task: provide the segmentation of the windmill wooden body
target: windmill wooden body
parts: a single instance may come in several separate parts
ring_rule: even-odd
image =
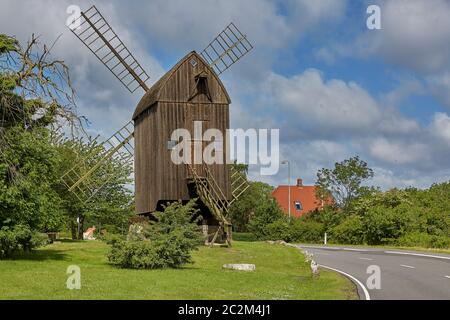
[[[253,48],[246,38],[232,23],[225,29],[199,54],[192,50],[150,88],[145,84],[149,77],[96,8],[93,6],[79,17],[82,28],[71,30],[124,85],[131,93],[141,86],[146,92],[133,113],[132,120],[104,143],[103,155],[97,163],[86,166],[84,161],[67,172],[62,179],[70,190],[75,192],[85,202],[101,188],[103,184],[91,185],[92,175],[105,176],[104,185],[108,180],[107,176],[101,173],[102,161],[110,157],[119,157],[124,161],[128,161],[134,156],[136,213],[149,215],[171,201],[187,201],[193,198],[198,198],[202,213],[206,242],[211,243],[221,240],[231,243],[231,223],[227,216],[229,207],[249,186],[239,172],[234,172],[228,164],[227,148],[216,148],[223,160],[216,164],[195,163],[175,164],[171,159],[171,135],[174,130],[182,128],[191,132],[192,145],[206,143],[194,135],[194,127],[200,125],[203,132],[210,128],[218,129],[225,135],[229,125],[229,106],[232,101],[218,76]],[[219,146],[224,146],[225,141],[214,141]],[[131,142],[134,136],[134,152]]]

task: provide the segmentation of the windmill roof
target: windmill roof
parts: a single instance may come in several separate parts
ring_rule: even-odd
[[[141,114],[148,109],[155,103],[160,99],[160,93],[172,75],[178,70],[180,66],[193,56],[195,56],[206,65],[209,69],[211,74],[215,76],[220,84],[223,88],[229,102],[230,103],[231,101],[222,83],[217,75],[214,71],[204,60],[196,51],[192,51],[183,58],[173,67],[165,74],[147,91],[138,104],[133,115],[133,121]]]

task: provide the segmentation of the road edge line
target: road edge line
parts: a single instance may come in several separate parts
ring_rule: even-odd
[[[450,260],[450,257],[441,256],[435,255],[426,254],[418,253],[405,252],[397,251],[391,251],[388,250],[383,252],[387,254],[392,254],[409,255],[423,257],[434,258],[441,259]]]
[[[320,264],[319,263],[319,267],[321,267],[329,269],[336,272],[340,273],[349,278],[354,282],[361,287],[363,291],[365,296],[365,300],[371,300],[370,295],[366,287],[357,279],[353,276],[343,271],[330,267]]]

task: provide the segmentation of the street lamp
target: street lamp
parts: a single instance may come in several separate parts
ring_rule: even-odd
[[[291,190],[290,173],[290,162],[287,160],[285,160],[280,163],[282,164],[287,164],[288,168],[288,211],[289,221],[291,218]]]

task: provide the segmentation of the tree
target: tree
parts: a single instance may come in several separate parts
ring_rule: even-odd
[[[257,238],[261,239],[265,239],[268,234],[267,226],[274,222],[282,219],[285,217],[278,204],[276,200],[272,198],[268,201],[264,201],[259,205],[255,209],[254,215],[252,215],[247,227],[249,231],[253,233]]]
[[[72,238],[81,240],[85,224],[95,225],[100,232],[104,225],[114,226],[114,232],[123,233],[127,231],[128,220],[134,213],[132,192],[126,187],[131,181],[132,161],[123,161],[117,157],[103,158],[104,147],[94,140],[74,139],[67,139],[58,144],[57,148],[60,158],[57,175],[61,176],[73,167],[75,171],[74,177],[80,177],[85,173],[84,168],[89,168],[102,160],[101,167],[87,178],[86,183],[95,190],[90,191],[81,186],[84,191],[78,190],[74,192],[69,192],[66,185],[61,184],[57,185],[58,192],[64,203],[64,213],[68,225],[72,233]],[[77,165],[81,163],[85,164],[83,166]]]
[[[1,256],[6,257],[13,252],[21,250],[29,250],[45,242],[39,241],[39,232],[57,231],[61,226],[62,222],[60,211],[61,202],[53,187],[56,180],[55,169],[58,158],[52,144],[52,131],[48,128],[59,119],[73,119],[73,114],[70,109],[72,93],[66,67],[62,61],[49,60],[49,48],[40,49],[34,35],[24,50],[14,38],[0,34],[0,203],[0,230]]]
[[[247,175],[248,169],[248,165],[235,163],[231,166],[249,183],[249,188],[241,195],[239,199],[232,204],[230,208],[230,215],[234,230],[240,232],[248,232],[249,230],[250,221],[257,218],[259,222],[267,221],[269,223],[275,220],[271,218],[271,216],[282,217],[282,212],[274,198],[272,196],[273,187],[265,183],[261,182],[248,181]],[[254,225],[259,224],[255,220]]]
[[[52,144],[52,132],[49,128],[58,118],[73,120],[73,114],[71,110],[72,94],[67,68],[62,61],[50,60],[48,47],[41,50],[34,35],[24,50],[15,38],[0,34],[0,187],[2,191],[0,197],[0,228],[7,227],[14,231],[13,225],[22,225],[33,230],[48,232],[58,230],[61,225],[60,206],[61,202],[53,187],[56,180],[55,169],[58,158]]]
[[[26,47],[22,48],[14,38],[0,34],[0,227],[4,239],[33,239],[21,235],[28,234],[22,231],[28,229],[31,233],[60,231],[64,224],[73,225],[74,220],[78,217],[91,223],[117,224],[123,228],[132,212],[132,196],[130,190],[126,188],[132,168],[132,164],[123,162],[113,157],[103,163],[102,170],[93,176],[94,184],[108,177],[108,184],[97,183],[102,186],[88,204],[82,201],[62,185],[60,178],[65,171],[79,163],[82,157],[93,154],[89,161],[97,161],[103,146],[89,138],[86,142],[75,137],[76,132],[83,131],[83,118],[74,113],[76,107],[68,69],[62,60],[51,60],[50,53],[52,46],[40,46],[36,37],[32,36]],[[69,127],[72,136],[67,139],[61,139],[61,126]],[[81,239],[83,227],[72,237]],[[5,241],[12,245],[14,241]],[[14,232],[18,234],[19,238],[14,236]],[[6,248],[5,252],[12,251]]]
[[[316,184],[317,195],[319,199],[325,200],[332,196],[335,202],[336,206],[342,209],[348,209],[352,201],[359,196],[368,191],[369,188],[362,186],[363,182],[373,177],[374,174],[372,169],[368,167],[367,163],[357,156],[340,162],[335,163],[335,167],[333,169],[323,168],[318,171]]]

